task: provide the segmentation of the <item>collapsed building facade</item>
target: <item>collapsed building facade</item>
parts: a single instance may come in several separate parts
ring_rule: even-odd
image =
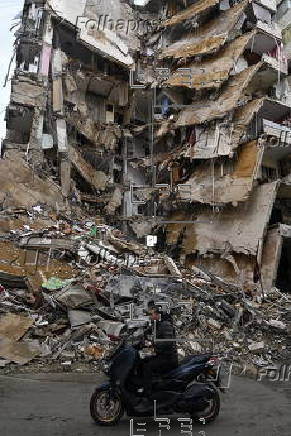
[[[174,112],[173,122],[162,121],[159,143],[161,147],[172,139],[175,144],[174,149],[167,148],[169,156],[158,156],[158,168],[172,167],[172,183],[181,185],[173,206],[171,218],[174,222],[167,225],[166,232],[167,245],[178,246],[178,255],[188,266],[201,264],[218,274],[241,283],[256,284],[267,290],[276,285],[287,290],[289,263],[288,219],[289,189],[288,175],[290,170],[288,159],[290,153],[288,135],[289,130],[290,102],[288,80],[288,64],[284,54],[280,28],[276,22],[276,2],[259,2],[255,1],[227,2],[208,1],[194,3],[165,22],[167,46],[160,51],[159,59],[172,70],[162,88],[178,95],[186,107]],[[169,96],[170,102],[175,105],[175,97]]]
[[[92,215],[98,214],[140,239],[152,234],[157,236],[157,247],[188,267],[201,266],[229,281],[238,282],[246,288],[258,288],[266,292],[275,286],[285,291],[290,291],[291,241],[291,184],[290,174],[291,128],[288,60],[284,51],[279,10],[276,0],[202,0],[150,0],[141,8],[132,1],[81,1],[76,4],[65,0],[25,0],[22,24],[16,35],[16,69],[11,84],[11,101],[6,113],[7,135],[2,148],[3,158],[9,162],[16,157],[25,160],[40,179],[47,178],[59,186],[62,197],[68,201],[83,204]]]

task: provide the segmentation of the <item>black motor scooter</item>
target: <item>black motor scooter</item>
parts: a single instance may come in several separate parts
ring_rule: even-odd
[[[189,356],[182,361],[177,368],[162,376],[158,376],[153,379],[153,401],[147,400],[148,403],[141,412],[138,406],[141,402],[145,403],[145,397],[143,391],[141,371],[142,371],[141,359],[138,351],[142,344],[128,345],[124,339],[112,355],[104,361],[103,372],[109,377],[109,381],[97,387],[91,398],[90,407],[91,416],[97,424],[107,426],[117,424],[126,411],[129,417],[153,416],[155,411],[161,415],[170,415],[178,413],[188,413],[194,421],[206,424],[212,421],[218,416],[220,408],[220,398],[218,390],[220,386],[220,380],[214,369],[216,357],[211,354]]]

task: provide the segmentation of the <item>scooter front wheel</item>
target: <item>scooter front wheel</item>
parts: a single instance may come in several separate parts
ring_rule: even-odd
[[[97,388],[91,397],[90,404],[90,410],[91,416],[96,423],[96,424],[104,426],[110,426],[118,424],[124,413],[124,409],[120,395],[117,393],[112,393],[109,388]]]

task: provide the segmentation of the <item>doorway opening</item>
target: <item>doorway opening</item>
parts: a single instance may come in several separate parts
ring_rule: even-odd
[[[275,286],[283,292],[291,292],[291,238],[283,238],[282,249],[281,256],[278,268],[276,284]]]

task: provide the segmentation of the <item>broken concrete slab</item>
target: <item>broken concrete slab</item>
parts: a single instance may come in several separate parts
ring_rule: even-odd
[[[210,9],[217,5],[220,1],[221,0],[198,0],[198,1],[191,5],[187,8],[181,11],[165,21],[164,25],[167,27],[175,26],[175,25],[183,23],[185,20],[194,19],[192,18],[198,19],[199,15],[205,13]]]
[[[247,68],[240,73],[230,79],[227,83],[221,94],[219,96],[215,101],[208,100],[195,102],[191,107],[181,112],[177,121],[177,126],[182,126],[200,124],[216,119],[219,119],[224,117],[238,106],[239,100],[243,97],[243,93],[263,64],[262,63],[258,63]]]
[[[185,79],[185,74],[182,73],[181,69],[176,69],[165,84],[172,87],[180,86],[197,89],[195,90],[204,89],[219,88],[229,77],[232,70],[245,49],[251,38],[254,38],[254,32],[249,32],[234,40],[215,55],[200,62],[195,61],[188,66],[191,70],[191,81],[187,82]]]
[[[78,310],[70,310],[68,311],[68,315],[71,325],[71,327],[74,328],[84,325],[90,322],[91,320],[91,316],[90,312]]]
[[[231,161],[232,171],[228,171],[228,173],[224,178],[219,174],[213,175],[208,162],[198,165],[185,184],[180,185],[181,187],[185,186],[185,191],[182,190],[179,195],[182,201],[190,199],[194,202],[213,204],[221,204],[245,201],[251,194],[255,183],[258,178],[259,174],[258,170],[261,162],[264,150],[256,140],[242,145],[237,153],[237,159],[235,162]],[[191,190],[191,194],[187,193],[187,187]],[[225,165],[231,162],[226,161]]]
[[[54,208],[56,208],[57,203],[60,206],[65,205],[62,197],[60,188],[50,179],[42,179],[28,166],[26,162],[14,153],[12,158],[6,159],[0,159],[0,177],[1,191],[8,193],[7,194],[7,198],[5,202],[6,206],[31,208],[36,204],[45,201],[46,204]]]
[[[110,321],[99,321],[98,324],[99,327],[106,332],[107,335],[110,336],[119,337],[122,330],[125,326],[124,324],[120,322]]]
[[[6,360],[0,359],[0,368],[3,368],[11,363],[11,360]]]
[[[22,237],[19,242],[19,246],[24,248],[31,249],[35,248],[36,249],[58,249],[73,250],[73,249],[76,244],[74,241],[66,239],[46,238],[24,237]]]
[[[5,264],[0,264],[0,283],[8,287],[12,287],[26,289],[28,286],[27,278],[26,278],[24,269],[22,268],[13,266]]]
[[[229,9],[223,12],[217,17],[202,25],[195,31],[194,36],[190,33],[184,38],[179,40],[163,50],[159,57],[160,59],[171,58],[188,58],[204,54],[214,53],[220,49],[227,41],[231,33],[237,24],[244,16],[244,11],[250,0],[245,0]]]
[[[36,345],[35,341],[24,341],[18,342],[14,341],[2,336],[0,339],[0,357],[13,362],[20,365],[24,365],[33,360],[36,356],[40,354],[41,352],[40,348]]]
[[[33,319],[28,317],[16,315],[12,313],[8,313],[0,317],[0,337],[5,337],[12,341],[17,341],[24,336],[24,335],[29,329],[33,325],[34,321]]]
[[[75,309],[81,307],[85,307],[94,303],[91,294],[85,290],[82,286],[77,285],[75,286],[70,285],[65,288],[55,294],[54,293],[54,298],[57,302],[66,307],[71,309]]]
[[[23,75],[24,76],[18,76],[18,79],[12,80],[12,87],[11,100],[13,103],[26,105],[29,106],[37,106],[42,107],[45,102],[45,92],[42,85],[33,80],[31,80]]]
[[[105,190],[106,186],[108,182],[108,176],[104,172],[100,171],[96,171],[82,156],[80,152],[73,148],[70,148],[69,153],[70,159],[72,163],[80,173],[83,178],[90,184],[95,188],[102,191]]]
[[[186,255],[198,251],[202,254],[209,252],[225,252],[226,247],[229,247],[233,252],[249,254],[256,254],[259,242],[263,239],[266,227],[269,220],[278,187],[278,182],[276,182],[266,183],[255,188],[252,195],[247,202],[241,203],[235,208],[226,208],[216,215],[213,215],[213,220],[209,220],[209,214],[205,212],[197,213],[197,221],[193,221],[193,225],[186,226],[185,237],[182,244],[183,250]],[[173,233],[185,226],[178,223],[174,225],[169,225],[169,230],[173,227]],[[168,231],[167,236],[169,238],[173,237],[172,231]],[[185,220],[187,216],[184,215]]]

